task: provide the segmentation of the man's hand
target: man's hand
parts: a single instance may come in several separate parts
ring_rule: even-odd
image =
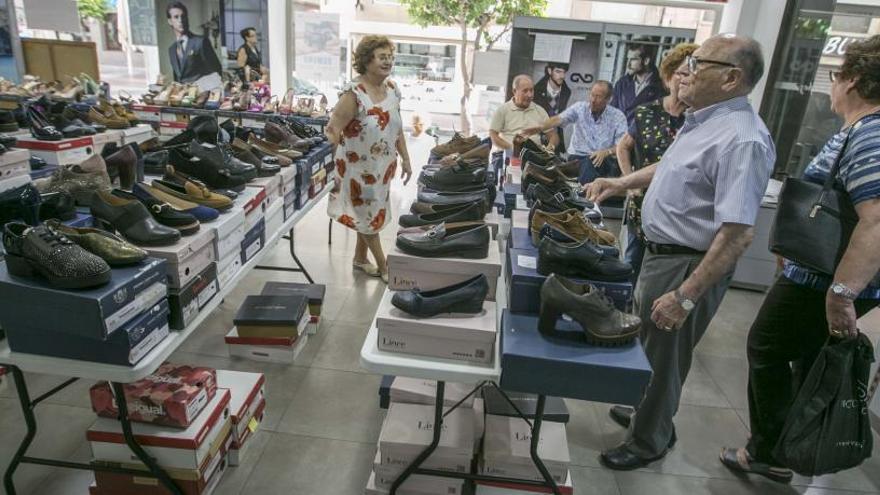
[[[605,159],[611,155],[611,151],[607,150],[600,150],[595,152],[590,155],[590,158],[594,166],[600,166]]]
[[[446,166],[455,164],[460,155],[460,154],[456,153],[452,153],[443,157],[440,161],[441,165],[446,165]]]
[[[619,178],[609,179],[611,178],[598,178],[591,183],[583,185],[582,189],[589,200],[595,203],[600,203],[606,199],[624,192],[626,190],[622,182]]]
[[[529,127],[521,130],[519,135],[527,138],[535,134],[539,134],[543,132],[543,128],[540,126],[532,126],[534,127]]]
[[[635,198],[643,196],[644,193],[642,189],[632,189],[627,192],[627,195],[631,198]]]
[[[412,168],[409,160],[405,159],[401,161],[401,178],[406,186],[410,180],[412,176]]]
[[[829,334],[834,337],[841,338],[855,338],[858,334],[856,313],[853,301],[833,294],[829,290],[826,295],[826,317],[828,324]]]
[[[686,319],[689,313],[683,309],[676,296],[674,290],[667,293],[655,300],[652,306],[652,310],[651,319],[658,328],[667,331],[676,330],[680,328]]]

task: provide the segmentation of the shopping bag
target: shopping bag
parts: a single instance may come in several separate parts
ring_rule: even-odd
[[[856,339],[828,339],[803,383],[793,403],[779,440],[774,450],[774,457],[784,465],[801,475],[816,476],[835,472],[856,466],[872,455],[872,434],[868,410],[868,392],[870,368],[874,358],[873,346],[867,337],[860,333]]]

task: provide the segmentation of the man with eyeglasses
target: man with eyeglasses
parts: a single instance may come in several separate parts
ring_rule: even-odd
[[[603,465],[616,470],[637,469],[662,458],[677,441],[673,421],[693,356],[693,351],[716,312],[727,289],[737,261],[754,237],[753,227],[775,160],[775,148],[766,126],[746,98],[763,75],[764,63],[760,45],[754,39],[727,34],[711,37],[687,59],[689,75],[681,79],[679,97],[690,107],[677,137],[658,163],[621,178],[598,179],[586,187],[590,199],[598,202],[631,189],[648,188],[643,201],[642,224],[647,250],[637,284],[634,308],[642,320],[642,342],[654,374],[636,411],[613,407],[611,418],[630,429],[623,443],[600,454]]]

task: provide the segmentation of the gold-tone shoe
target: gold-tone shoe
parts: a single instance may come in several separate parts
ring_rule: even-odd
[[[148,256],[147,252],[115,235],[101,229],[84,227],[77,228],[68,226],[55,219],[50,219],[44,223],[68,238],[84,249],[101,258],[111,266],[123,266],[137,263],[144,260]]]

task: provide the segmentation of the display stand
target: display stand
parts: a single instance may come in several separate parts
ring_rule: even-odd
[[[16,495],[13,477],[20,464],[34,464],[92,471],[102,471],[139,476],[145,475],[142,470],[109,467],[28,456],[27,452],[37,432],[37,420],[33,410],[38,404],[82,378],[98,381],[104,380],[110,382],[116,397],[124,397],[123,385],[137,381],[154,372],[201,324],[248,273],[258,265],[277,243],[285,231],[289,232],[290,251],[299,269],[311,282],[311,278],[294,253],[294,227],[331,189],[326,189],[284,222],[281,228],[268,238],[264,248],[245,264],[225,287],[221,287],[218,294],[201,310],[196,318],[182,330],[174,332],[157,345],[149,354],[132,367],[91,362],[12,352],[6,342],[0,342],[0,364],[7,367],[17,388],[18,396],[27,428],[27,432],[5,472],[3,483],[7,495]],[[183,495],[181,491],[167,474],[142,448],[133,436],[125,400],[118,400],[119,418],[126,443],[139,460],[148,468],[150,473],[173,495]],[[34,399],[29,394],[23,372],[46,373],[59,376],[73,377]]]
[[[513,403],[498,386],[501,374],[501,359],[500,330],[497,335],[493,363],[487,366],[451,360],[387,352],[378,349],[378,329],[374,322],[361,349],[360,360],[361,366],[371,372],[380,374],[433,380],[437,381],[433,435],[431,443],[421,453],[395,480],[390,490],[390,495],[395,495],[402,484],[412,475],[426,475],[464,480],[509,483],[549,489],[556,495],[562,494],[538,454],[538,444],[546,399],[546,395],[538,394],[534,418],[531,422]],[[530,455],[534,464],[545,480],[538,481],[465,473],[458,473],[420,468],[439,445],[444,417],[459,406],[469,397],[486,385],[495,387],[517,412],[521,418],[529,424],[531,431]],[[472,392],[444,412],[444,388],[447,381],[477,385]],[[503,304],[497,304],[497,321],[500,323]],[[501,276],[497,289],[507,292]],[[496,300],[501,301],[506,299],[502,294],[496,294]]]

